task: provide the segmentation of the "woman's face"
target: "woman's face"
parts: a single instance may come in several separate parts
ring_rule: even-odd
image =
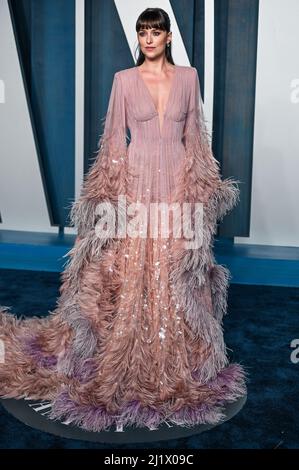
[[[149,29],[142,29],[137,33],[140,49],[145,56],[146,57],[152,59],[157,57],[165,53],[166,44],[171,41],[171,32],[168,33],[165,31],[153,28]]]

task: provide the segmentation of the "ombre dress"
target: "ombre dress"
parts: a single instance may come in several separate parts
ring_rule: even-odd
[[[213,239],[219,222],[237,203],[239,196],[237,181],[232,178],[221,179],[218,162],[213,156],[205,124],[197,70],[193,67],[175,65],[166,108],[162,120],[138,66],[115,73],[103,132],[99,141],[98,152],[84,180],[79,198],[72,204],[70,214],[71,224],[77,227],[78,234],[61,277],[60,295],[54,310],[46,317],[17,318],[4,307],[0,308],[0,338],[5,351],[5,360],[0,362],[0,396],[49,401],[48,417],[77,425],[87,430],[97,431],[135,426],[155,429],[162,423],[190,426],[202,423],[217,423],[222,421],[224,406],[246,394],[246,375],[243,365],[229,362],[223,335],[223,316],[227,311],[227,293],[230,275],[226,267],[216,263],[213,253]],[[161,223],[149,223],[150,213],[159,214],[160,203],[169,209],[173,203],[191,208],[191,227],[196,240],[193,246],[185,236],[177,236],[171,213],[166,235]],[[137,211],[141,224],[130,225]],[[174,220],[182,222],[182,213]]]

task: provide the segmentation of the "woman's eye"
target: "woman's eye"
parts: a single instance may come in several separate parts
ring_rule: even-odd
[[[159,31],[154,31],[152,34],[155,36],[158,36],[162,33]],[[139,36],[144,37],[146,33],[144,31],[140,31],[139,34]]]

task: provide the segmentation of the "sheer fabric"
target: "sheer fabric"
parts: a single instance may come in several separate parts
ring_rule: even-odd
[[[103,132],[99,140],[97,153],[83,183],[80,196],[71,206],[70,223],[78,228],[78,234],[61,277],[60,295],[55,309],[45,318],[31,317],[19,319],[4,307],[0,310],[0,337],[5,347],[5,362],[0,365],[0,396],[5,397],[47,399],[52,403],[50,416],[55,419],[63,419],[89,430],[99,431],[113,426],[146,426],[153,429],[163,422],[187,426],[202,423],[215,423],[222,419],[224,404],[246,394],[244,366],[229,362],[223,336],[223,316],[227,311],[227,292],[230,276],[227,268],[216,263],[213,252],[213,239],[218,223],[237,203],[239,196],[237,181],[232,178],[222,179],[218,163],[211,150],[209,135],[206,129],[197,70],[192,67],[176,66],[162,124],[149,91],[137,67],[117,72],[114,76]],[[149,224],[152,207],[157,208],[158,203],[197,205],[193,217],[202,214],[200,244],[190,248],[183,236],[175,236],[172,214],[169,218],[169,230],[166,237],[161,223]],[[142,206],[141,224],[132,224],[120,237],[114,228],[124,229]],[[107,230],[103,232],[105,213],[117,224],[107,224]],[[184,219],[180,213],[177,222]]]

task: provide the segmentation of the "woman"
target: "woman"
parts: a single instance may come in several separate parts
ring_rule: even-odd
[[[212,251],[213,236],[218,222],[237,202],[239,191],[233,179],[221,180],[217,161],[212,154],[204,123],[198,76],[195,68],[175,65],[171,55],[171,35],[168,15],[160,8],[144,10],[136,24],[140,51],[137,66],[115,73],[104,128],[96,158],[85,179],[80,196],[72,206],[71,221],[79,229],[75,245],[69,253],[69,262],[63,274],[57,308],[46,318],[18,319],[2,309],[0,335],[5,347],[5,362],[0,365],[0,396],[49,400],[49,416],[76,424],[87,430],[100,431],[115,425],[118,430],[130,425],[143,426],[153,429],[163,422],[187,426],[203,423],[217,423],[223,418],[223,405],[244,395],[246,390],[244,369],[238,364],[229,364],[223,339],[222,318],[225,312],[229,272],[225,267],[216,264]],[[157,208],[160,203],[196,207],[189,221],[196,239],[178,236],[173,223],[165,237],[159,223],[145,224],[144,217],[152,207]],[[124,229],[124,215],[135,215],[136,208],[142,208],[136,236]],[[179,211],[172,221],[183,222],[185,214]],[[115,213],[118,221],[118,233],[114,231]],[[130,129],[131,141],[127,145],[127,129]],[[202,219],[202,226],[195,225]]]

